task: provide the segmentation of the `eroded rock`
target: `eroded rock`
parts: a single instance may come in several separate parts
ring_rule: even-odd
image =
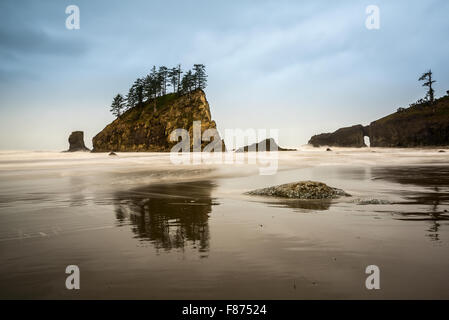
[[[449,96],[445,96],[438,99],[436,99],[434,103],[424,102],[391,114],[372,122],[367,126],[357,125],[350,127],[341,128],[332,133],[324,133],[312,136],[308,143],[315,147],[324,146],[349,147],[365,147],[364,137],[369,137],[370,147],[412,147],[439,146],[444,147],[449,145]]]
[[[301,181],[299,182],[289,183],[271,187],[253,190],[246,193],[246,194],[253,195],[269,196],[285,198],[300,199],[333,199],[338,198],[342,196],[351,196],[344,191],[340,189],[331,187],[322,182],[308,181]]]
[[[87,148],[84,143],[84,135],[83,131],[75,131],[70,134],[70,135],[68,139],[69,144],[69,148],[66,152],[86,151],[90,151],[91,150]]]
[[[362,125],[354,125],[356,126],[341,128],[332,133],[325,133],[312,136],[308,143],[315,147],[324,146],[347,147],[366,147],[364,142],[365,130]]]
[[[250,145],[239,148],[234,152],[249,152],[254,151],[252,152],[269,151],[296,151],[296,149],[289,149],[280,147],[273,138],[269,138],[257,143],[254,143]]]

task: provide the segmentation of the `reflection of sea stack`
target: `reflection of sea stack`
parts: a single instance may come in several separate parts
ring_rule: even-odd
[[[166,184],[152,184],[148,186],[115,193],[116,207],[116,218],[120,223],[127,219],[131,222],[132,230],[139,239],[149,241],[158,249],[165,250],[191,248],[201,253],[202,257],[206,257],[206,253],[209,249],[209,229],[208,220],[214,203],[210,193],[214,186],[210,181],[193,182]]]
[[[84,143],[84,135],[83,131],[75,131],[70,134],[68,141],[69,143],[69,149],[67,150],[68,152],[85,151],[89,151],[91,150],[87,148]]]

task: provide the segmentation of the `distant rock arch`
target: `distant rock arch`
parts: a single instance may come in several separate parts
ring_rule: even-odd
[[[370,147],[371,143],[370,142],[370,137],[366,135],[364,137],[364,142],[367,147]]]

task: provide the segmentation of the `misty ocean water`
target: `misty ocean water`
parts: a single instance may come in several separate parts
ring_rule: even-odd
[[[218,299],[413,298],[449,298],[449,152],[441,153],[436,149],[384,149],[372,148],[354,149],[334,148],[330,153],[323,149],[304,148],[295,152],[278,152],[278,171],[273,175],[259,175],[259,164],[249,161],[255,154],[247,154],[245,163],[174,165],[168,153],[119,153],[116,158],[104,153],[80,153],[0,151],[0,298],[61,298],[65,299],[94,298]],[[316,180],[344,190],[352,196],[330,201],[306,201],[248,196],[243,194],[248,190],[302,180]],[[66,265],[78,265],[81,276],[81,290],[65,289]],[[367,290],[365,268],[373,264],[379,266],[381,273],[381,290]]]

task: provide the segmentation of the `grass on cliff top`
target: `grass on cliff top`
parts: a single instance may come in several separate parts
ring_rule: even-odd
[[[141,104],[134,107],[128,110],[119,117],[118,119],[126,121],[134,121],[138,120],[143,113],[150,114],[154,114],[153,107],[154,109],[154,100],[146,101]],[[186,94],[180,95],[177,93],[168,93],[168,94],[156,98],[156,110],[157,114],[159,114],[167,109],[171,106],[178,100],[186,97]],[[199,94],[203,94],[204,96],[204,92],[200,89],[196,89],[190,93],[192,99]]]
[[[154,105],[154,100],[150,101],[146,101],[141,104],[134,107],[128,110],[115,120],[120,119],[121,121],[132,122],[138,121],[141,117],[144,112],[149,115],[153,115],[154,113],[153,109]],[[165,95],[156,98],[156,110],[157,114],[165,110],[171,106],[178,99],[182,97],[175,93],[169,93]]]
[[[176,99],[182,97],[175,93],[169,93],[156,99],[156,107],[158,112],[162,111],[170,106]],[[150,102],[145,102],[144,105],[145,108],[149,108],[153,111],[153,105],[152,101]]]
[[[393,113],[375,121],[378,125],[390,121],[395,121],[408,120],[418,118],[425,118],[429,119],[441,120],[449,118],[449,96],[445,96],[435,100],[434,104],[431,105],[427,103],[419,104],[405,109],[401,112],[397,112]]]
[[[160,112],[166,109],[171,105],[172,105],[174,101],[181,97],[176,93],[169,93],[165,95],[160,97],[156,97],[156,108],[157,112]],[[147,101],[142,104],[142,105],[134,107],[136,108],[145,109],[150,111],[153,112],[153,105],[154,101],[152,99],[151,101]]]

